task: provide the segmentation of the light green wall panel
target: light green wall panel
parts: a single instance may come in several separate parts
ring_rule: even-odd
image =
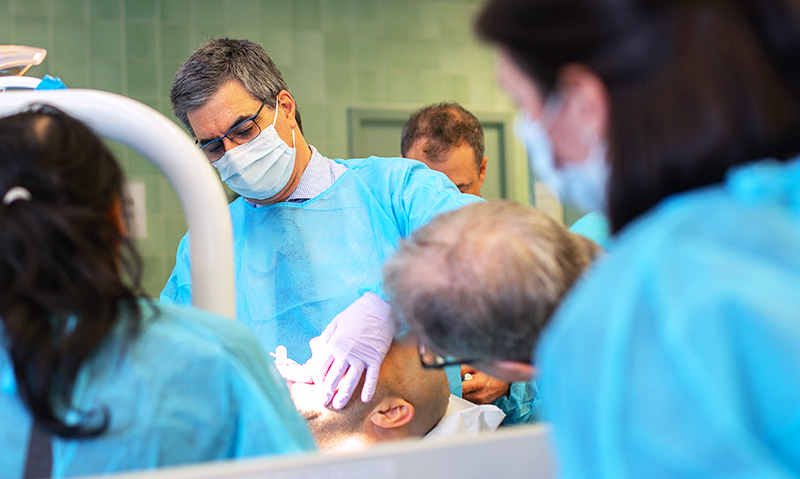
[[[306,139],[328,157],[348,156],[348,111],[352,108],[396,109],[411,111],[432,102],[457,101],[470,110],[513,116],[514,110],[508,98],[498,89],[493,72],[494,54],[489,47],[479,44],[471,33],[474,17],[484,0],[0,0],[0,43],[19,43],[47,48],[50,53],[43,64],[30,70],[30,75],[58,75],[71,87],[102,89],[133,97],[174,118],[167,98],[174,71],[204,39],[218,36],[245,37],[262,44],[284,74],[304,116]],[[147,184],[148,238],[139,242],[146,261],[145,284],[149,294],[158,294],[173,265],[178,240],[186,232],[181,207],[166,181],[147,161],[119,146],[115,149],[131,180]],[[520,146],[511,139],[511,163],[505,166],[507,196],[524,201],[528,196],[527,166]]]

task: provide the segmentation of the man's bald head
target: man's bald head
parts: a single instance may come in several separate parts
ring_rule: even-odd
[[[372,400],[367,403],[352,399],[342,410],[320,407],[318,399],[313,396],[316,386],[297,383],[289,386],[297,408],[305,418],[319,448],[324,451],[357,449],[376,442],[411,437],[421,437],[428,433],[445,414],[450,396],[446,374],[443,370],[422,368],[415,341],[401,342],[395,341],[382,364],[377,388]],[[352,397],[359,398],[364,381],[363,377]]]

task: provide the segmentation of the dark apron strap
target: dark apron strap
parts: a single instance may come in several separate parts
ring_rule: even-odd
[[[25,467],[24,479],[37,479],[50,478],[52,473],[52,451],[51,436],[38,422],[34,421],[30,435]]]

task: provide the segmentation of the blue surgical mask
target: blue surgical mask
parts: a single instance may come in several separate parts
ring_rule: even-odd
[[[595,140],[589,147],[589,152],[584,162],[565,164],[560,168],[556,167],[551,141],[543,124],[524,115],[517,126],[517,135],[525,145],[531,168],[543,184],[563,202],[568,203],[583,212],[599,211],[605,213],[607,208],[606,189],[608,178],[607,149],[603,141]],[[555,115],[551,112],[546,116],[553,119]],[[545,105],[552,106],[555,102],[548,101]]]
[[[275,116],[273,123],[252,140],[227,151],[221,158],[211,164],[220,172],[221,178],[234,191],[245,198],[259,200],[267,199],[276,195],[288,184],[294,169],[296,154],[295,146],[289,147],[279,136],[275,128],[277,118],[278,106],[276,103]],[[295,132],[292,128],[293,145],[295,145]]]

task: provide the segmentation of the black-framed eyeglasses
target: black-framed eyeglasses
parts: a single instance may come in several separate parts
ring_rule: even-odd
[[[443,368],[447,366],[474,363],[480,361],[473,359],[462,359],[451,356],[442,356],[428,349],[423,344],[419,343],[419,357],[423,368],[432,369],[439,368]]]
[[[205,154],[209,161],[213,162],[221,158],[225,153],[225,147],[222,139],[227,138],[238,145],[241,145],[250,141],[259,135],[262,131],[256,120],[260,114],[266,102],[267,101],[263,101],[257,112],[251,117],[244,120],[236,125],[219,138],[205,143],[199,147]]]

